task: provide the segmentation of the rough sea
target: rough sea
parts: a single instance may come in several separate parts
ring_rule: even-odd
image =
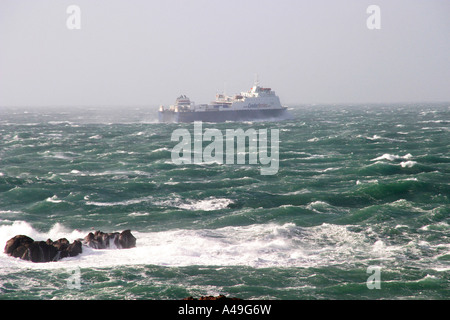
[[[291,118],[277,121],[226,123],[203,123],[203,129],[279,129],[279,171],[273,175],[262,175],[258,164],[229,164],[211,163],[175,165],[171,159],[171,150],[177,143],[170,140],[175,129],[184,128],[193,133],[193,124],[159,124],[156,109],[145,107],[78,107],[0,108],[0,299],[126,299],[179,300],[189,296],[223,295],[245,299],[450,299],[450,104],[422,104],[385,105],[308,105],[290,107]],[[34,263],[7,256],[3,251],[6,240],[23,233],[37,240],[66,238],[71,241],[85,236],[92,231],[114,232],[129,229],[137,239],[137,248],[97,250],[85,247],[81,255],[47,263]],[[78,269],[78,287],[72,285]]]

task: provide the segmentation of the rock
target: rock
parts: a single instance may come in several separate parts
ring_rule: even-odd
[[[131,230],[124,230],[119,236],[119,247],[123,249],[136,247],[136,238],[131,234]]]
[[[77,256],[77,255],[82,253],[82,245],[81,241],[77,240],[76,240],[71,244],[69,245],[66,251],[67,251],[69,257]]]
[[[67,243],[63,242],[59,246],[59,258],[61,259],[67,257],[72,257],[77,256],[77,255],[82,253],[82,245],[81,241],[77,240],[75,240],[71,245],[65,238],[64,240],[68,242]],[[63,240],[61,239],[54,243],[54,246],[58,241]]]
[[[56,261],[68,257],[73,257],[82,253],[82,247],[83,243],[88,246],[97,249],[102,249],[113,248],[124,249],[131,248],[136,246],[136,238],[132,235],[130,230],[124,230],[123,232],[105,233],[98,231],[94,233],[90,233],[83,239],[76,240],[71,243],[65,238],[61,238],[56,241],[49,239],[46,241],[35,241],[30,237],[23,235],[18,235],[8,240],[5,245],[4,252],[11,256],[34,262],[45,262]]]
[[[50,239],[47,240],[47,243],[54,246],[59,250],[65,250],[70,244],[70,242],[65,238],[61,238],[54,242]]]
[[[99,246],[98,239],[96,239],[94,234],[91,231],[83,240],[84,244],[95,249],[100,249]]]
[[[117,232],[113,233],[104,233],[100,231],[95,231],[95,233],[89,233],[84,239],[84,244],[95,249],[104,249],[113,248],[124,249],[131,248],[136,246],[136,238],[132,235],[130,230],[125,230],[121,233]]]
[[[56,261],[68,256],[75,256],[82,253],[82,249],[81,242],[76,240],[71,245],[67,239],[60,239],[54,243],[50,238],[46,241],[35,241],[29,237],[22,235],[18,235],[7,241],[4,252],[11,256],[21,258],[19,259],[35,262],[45,262]]]
[[[57,256],[58,250],[57,248],[52,245],[50,245],[43,241],[34,241],[29,247],[25,256],[22,257],[22,259],[27,260],[29,260],[33,262],[47,262],[54,261],[55,257]]]
[[[237,300],[242,300],[242,299],[234,297],[233,298],[229,298],[223,295],[220,295],[216,297],[214,296],[202,296],[198,299],[192,297],[192,296],[182,299],[185,300],[192,300],[209,301],[218,301]]]
[[[113,234],[109,233],[104,233],[100,231],[95,231],[95,233],[89,233],[84,239],[84,244],[95,249],[106,249],[112,247],[110,242],[114,243],[114,238]],[[117,232],[117,236],[119,235]]]
[[[6,245],[4,251],[5,253],[14,257],[21,257],[23,254],[27,249],[34,241],[34,240],[27,236],[23,235],[17,235],[6,242]]]

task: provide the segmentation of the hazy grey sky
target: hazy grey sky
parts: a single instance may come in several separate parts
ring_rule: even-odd
[[[273,88],[279,95],[283,104],[312,103],[450,101],[450,0],[369,0],[314,0],[309,1],[293,0],[101,0],[0,0],[0,106],[30,105],[169,105],[180,94],[186,94],[198,104],[212,101],[216,92],[225,90],[229,94],[249,90],[257,73],[262,84]],[[77,5],[81,10],[81,30],[69,30],[66,25],[69,15],[66,10],[69,5]],[[365,23],[370,15],[366,11],[370,4],[381,8],[381,30],[370,30]]]

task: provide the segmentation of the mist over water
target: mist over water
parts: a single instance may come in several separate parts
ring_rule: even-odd
[[[0,246],[16,234],[25,234],[36,240],[66,238],[71,241],[83,237],[93,229],[111,232],[131,229],[137,240],[136,248],[124,250],[97,250],[83,247],[83,254],[57,262],[36,264],[0,254],[0,298],[77,299],[179,299],[190,296],[226,294],[246,299],[375,298],[448,298],[450,247],[449,230],[450,161],[449,152],[450,104],[410,104],[406,105],[312,105],[291,107],[292,118],[279,121],[235,123],[204,123],[202,128],[233,129],[280,129],[280,161],[278,174],[262,177],[259,165],[223,165],[215,163],[176,165],[171,162],[171,150],[176,143],[170,141],[171,133],[178,128],[194,129],[192,124],[157,124],[157,108],[140,107],[13,108],[0,110]],[[381,266],[381,290],[369,290],[366,285],[368,266]],[[68,289],[67,280],[73,267],[81,268],[81,289]]]

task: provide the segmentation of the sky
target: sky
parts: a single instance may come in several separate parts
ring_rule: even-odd
[[[81,0],[0,0],[0,106],[147,106],[171,105],[180,94],[188,95],[195,103],[209,103],[218,92],[233,94],[251,89],[257,73],[261,85],[275,90],[283,104],[396,103],[450,101],[450,0],[308,0]],[[80,11],[79,19],[66,9],[71,5],[77,5]],[[375,4],[380,10],[379,19],[366,9]],[[376,17],[380,29],[368,28],[368,19],[373,23]],[[68,28],[68,21],[70,26],[79,22],[79,29]]]

